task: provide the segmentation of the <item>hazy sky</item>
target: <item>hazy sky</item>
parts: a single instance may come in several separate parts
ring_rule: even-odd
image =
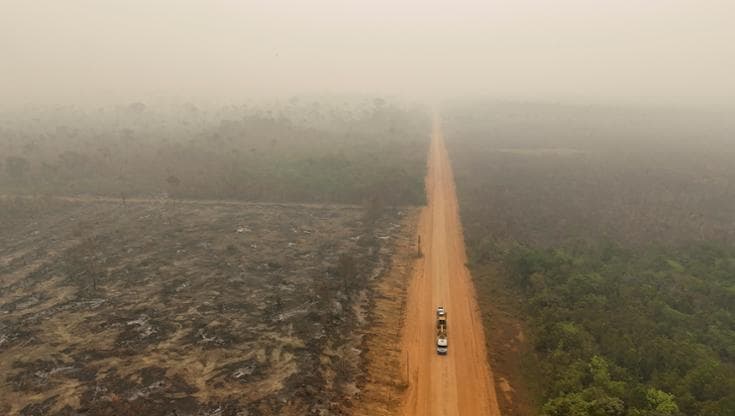
[[[300,93],[331,93],[483,95],[507,99],[576,100],[684,103],[727,103],[735,97],[735,0],[504,0],[500,1],[336,0],[219,0],[0,0],[0,103],[19,104],[31,102],[120,101],[157,94],[174,94],[186,97],[222,97],[235,100],[256,95],[286,95]]]

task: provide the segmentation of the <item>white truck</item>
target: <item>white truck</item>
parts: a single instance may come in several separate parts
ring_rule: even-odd
[[[448,351],[447,324],[447,315],[446,311],[442,305],[437,308],[437,353],[440,355],[446,355]]]

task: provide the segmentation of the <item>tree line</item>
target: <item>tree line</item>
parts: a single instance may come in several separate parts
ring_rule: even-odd
[[[190,104],[166,110],[136,102],[127,106],[88,111],[66,108],[16,115],[0,131],[0,192],[63,195],[91,194],[118,197],[148,196],[164,194],[174,198],[207,199],[233,199],[251,201],[369,204],[376,202],[386,205],[421,204],[424,198],[423,183],[429,123],[423,111],[378,100],[338,103],[292,101],[287,103],[262,107],[242,106],[204,110]]]

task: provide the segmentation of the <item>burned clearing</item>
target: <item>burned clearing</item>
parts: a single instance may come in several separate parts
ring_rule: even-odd
[[[166,200],[128,201],[126,205],[108,199],[4,198],[0,240],[0,330],[0,413],[27,415],[174,415],[343,414],[366,383],[364,331],[372,319],[369,313],[378,281],[390,265],[394,239],[407,231],[409,211],[388,211],[377,220],[367,221],[363,208],[352,206],[187,202]]]

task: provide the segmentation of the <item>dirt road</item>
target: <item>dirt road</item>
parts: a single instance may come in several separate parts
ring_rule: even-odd
[[[428,203],[419,220],[419,231],[424,256],[419,262],[409,288],[407,303],[407,313],[403,336],[403,368],[408,380],[408,387],[403,401],[402,414],[408,416],[459,415],[463,416],[486,415],[500,415],[491,370],[487,361],[484,332],[470,275],[465,266],[466,256],[452,172],[443,139],[439,119],[435,117],[427,178],[427,191]],[[438,305],[446,306],[448,317],[449,354],[444,357],[436,354],[435,311]]]

